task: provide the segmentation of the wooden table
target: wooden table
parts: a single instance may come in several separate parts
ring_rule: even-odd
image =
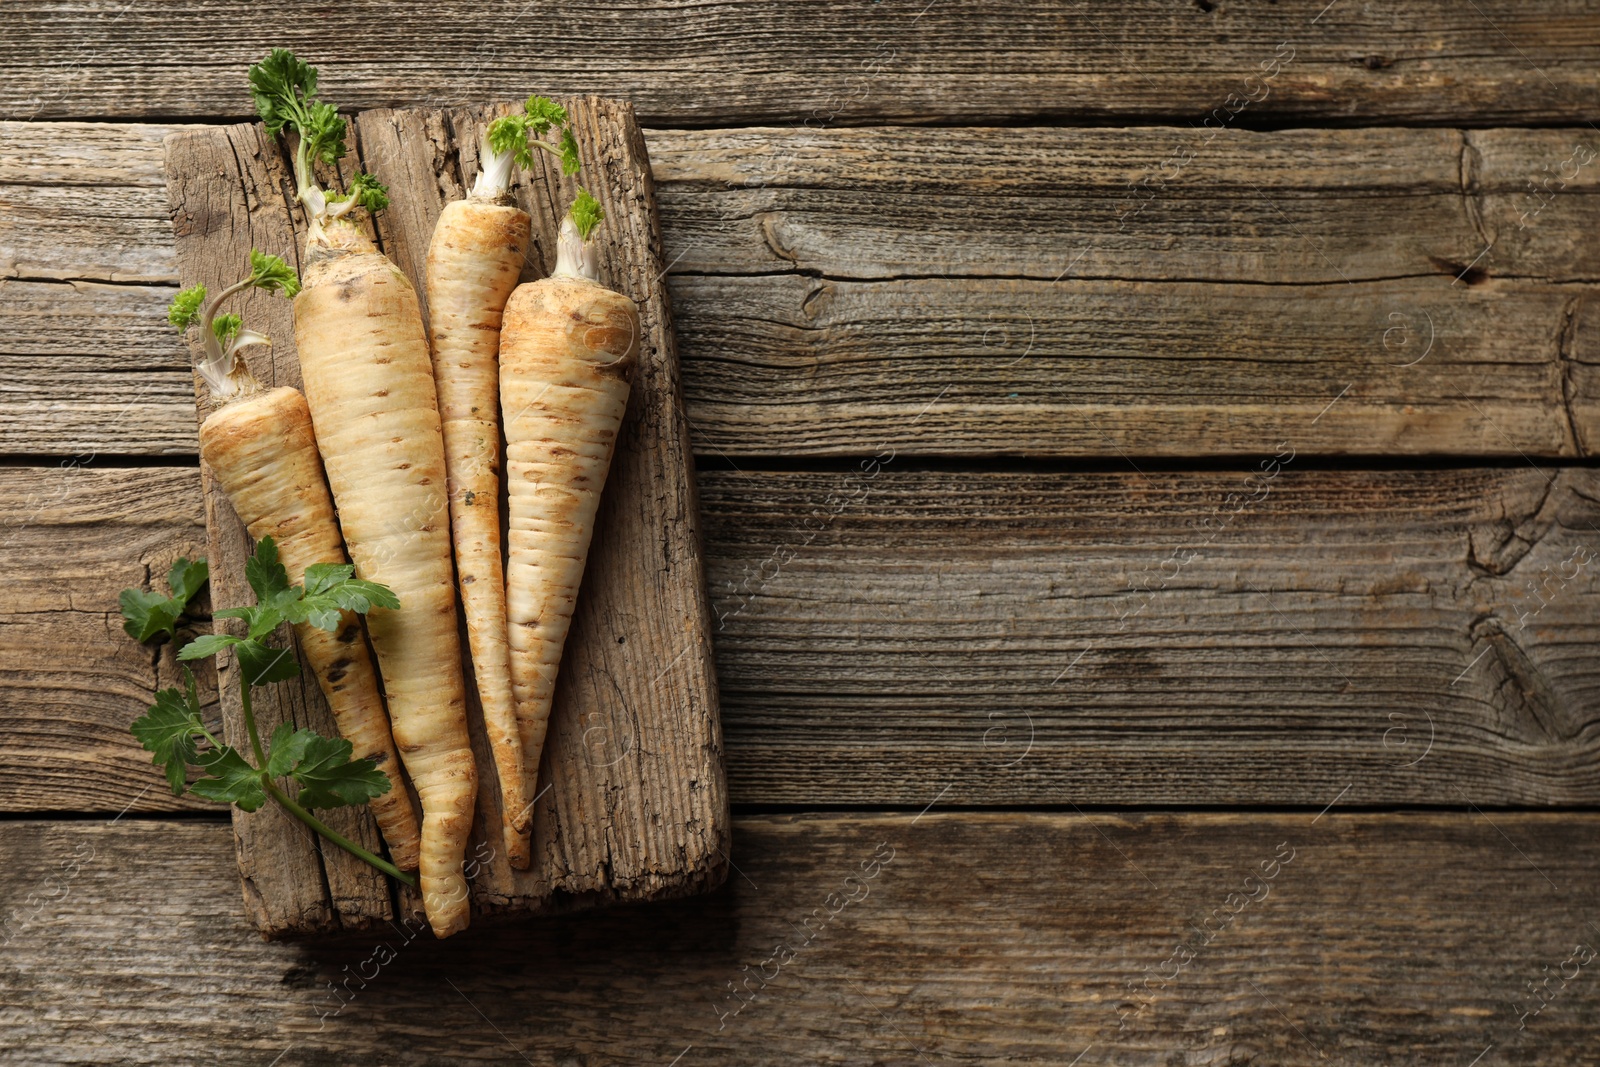
[[[1098,1064],[1590,1062],[1599,1014],[1600,663],[1594,607],[1600,560],[1600,244],[1600,2],[1279,0],[838,4],[613,5],[580,15],[543,3],[350,4],[301,10],[20,0],[5,8],[0,89],[0,449],[0,753],[0,1059],[25,1063]],[[115,596],[203,545],[189,370],[163,312],[176,281],[161,170],[161,137],[184,124],[247,118],[244,66],[278,44],[322,65],[325,92],[348,109],[592,91],[631,98],[648,128],[697,463],[736,828],[731,882],[712,897],[460,936],[263,945],[244,921],[226,817],[168,792],[126,728],[176,665],[123,639]]]

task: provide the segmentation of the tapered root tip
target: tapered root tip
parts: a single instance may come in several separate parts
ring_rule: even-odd
[[[465,878],[457,876],[449,879],[427,880],[424,891],[424,901],[427,918],[436,938],[443,939],[465,930],[470,922],[470,896]]]
[[[508,863],[516,870],[528,870],[531,866],[531,848],[528,832],[518,832],[515,826],[507,824],[502,828]]]

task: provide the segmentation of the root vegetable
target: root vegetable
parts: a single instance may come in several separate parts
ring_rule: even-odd
[[[250,276],[220,293],[201,310],[205,287],[186,290],[174,303],[170,318],[181,329],[197,322],[204,338],[206,354],[197,370],[221,406],[207,417],[199,430],[200,454],[254,539],[274,538],[291,584],[303,584],[308,566],[347,562],[325,482],[305,398],[288,386],[263,391],[237,353],[247,346],[271,343],[262,335],[244,329],[238,315],[216,316],[227,297],[252,286],[293,296],[300,286],[292,271],[279,258],[252,251]],[[397,868],[416,869],[420,834],[414,806],[400,779],[389,723],[358,617],[346,609],[332,632],[305,621],[294,627],[301,649],[325,696],[341,735],[351,743],[354,759],[368,759],[394,779],[396,786],[369,803]]]
[[[556,267],[549,278],[520,286],[510,297],[504,315],[500,346],[501,399],[506,437],[509,508],[508,607],[512,679],[530,796],[537,796],[536,781],[559,665],[579,590],[599,503],[626,405],[639,344],[639,317],[634,301],[601,285],[588,238],[601,217],[598,203],[582,191],[561,226]]]
[[[346,216],[356,205],[376,211],[388,203],[382,185],[358,175],[344,198],[329,198],[313,178],[312,162],[334,163],[343,153],[344,123],[332,105],[316,100],[316,72],[281,49],[250,70],[257,105],[271,133],[290,127],[299,136],[294,160],[298,197],[309,217],[303,289],[294,300],[295,333],[307,400],[349,553],[360,577],[388,585],[401,601],[399,610],[376,610],[367,621],[384,682],[394,738],[423,808],[419,871],[427,917],[437,937],[448,936],[468,926],[471,905],[463,867],[472,821],[477,779],[467,728],[453,577],[443,443],[429,351],[416,294],[400,270]]]
[[[544,97],[530,97],[522,113],[498,119],[487,127],[480,148],[480,172],[468,198],[446,205],[437,222],[427,254],[426,271],[433,366],[443,432],[459,591],[466,618],[475,679],[500,788],[501,832],[511,866],[526,869],[531,860],[529,836],[533,807],[525,790],[526,772],[513,701],[507,642],[507,616],[500,530],[500,444],[498,351],[503,310],[525,263],[531,237],[531,220],[508,196],[513,165],[530,166],[534,144],[556,154],[576,170],[576,145],[564,130],[564,152],[541,139],[552,126],[565,127],[565,111]]]

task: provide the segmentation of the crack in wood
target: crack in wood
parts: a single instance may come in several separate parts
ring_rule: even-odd
[[[1573,353],[1577,342],[1579,322],[1585,298],[1582,294],[1569,299],[1563,307],[1561,324],[1557,332],[1556,356],[1560,382],[1561,399],[1566,418],[1568,435],[1573,455],[1588,455],[1589,442],[1574,408],[1574,398],[1578,387],[1575,378],[1577,364]]]

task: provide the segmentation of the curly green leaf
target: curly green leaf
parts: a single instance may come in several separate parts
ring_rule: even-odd
[[[207,287],[201,284],[182,291],[174,298],[169,307],[168,316],[169,322],[181,332],[187,330],[201,314],[203,305],[207,295]]]
[[[585,190],[580,188],[572,206],[569,211],[569,216],[577,228],[582,239],[587,241],[595,228],[604,217],[604,212],[599,202]]]

